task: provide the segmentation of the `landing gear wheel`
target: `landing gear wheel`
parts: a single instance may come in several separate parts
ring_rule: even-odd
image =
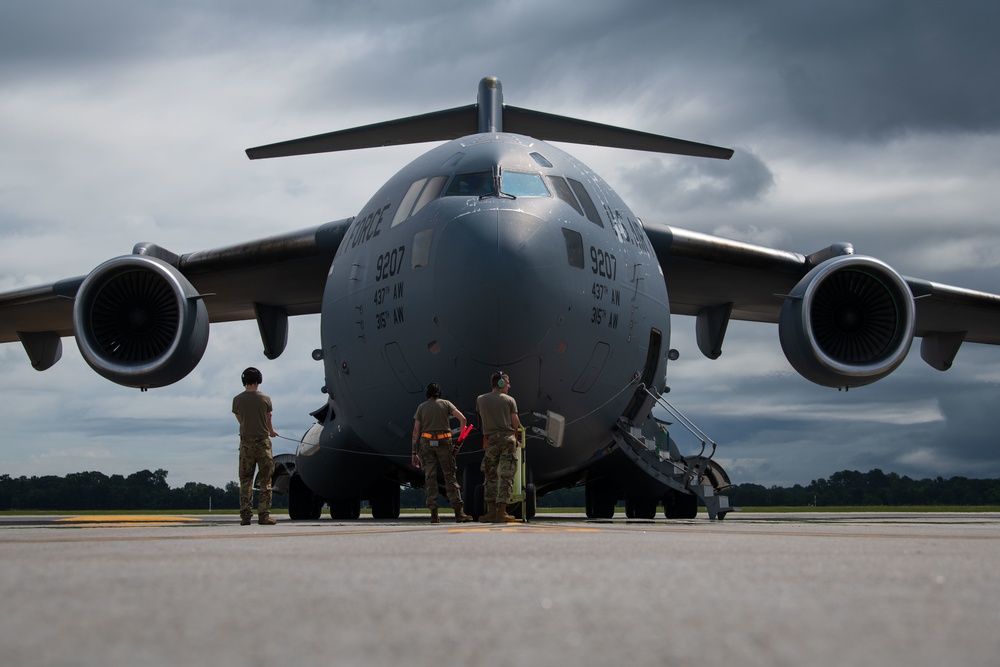
[[[373,519],[395,519],[399,518],[401,509],[400,492],[399,485],[395,483],[380,484],[370,499],[370,503]]]
[[[610,485],[603,481],[588,481],[585,486],[585,500],[587,517],[593,519],[609,519],[614,517],[617,500],[616,494]]]
[[[657,498],[626,498],[626,517],[636,519],[655,519],[658,501]]]
[[[323,500],[314,494],[306,485],[299,475],[292,475],[289,481],[289,519],[294,520],[318,520],[322,512]]]
[[[331,519],[336,520],[356,520],[360,518],[361,502],[359,498],[343,499],[329,501]]]
[[[696,518],[698,510],[698,498],[692,492],[691,494],[670,490],[664,497],[663,501],[664,505],[664,516],[668,519],[692,519]]]

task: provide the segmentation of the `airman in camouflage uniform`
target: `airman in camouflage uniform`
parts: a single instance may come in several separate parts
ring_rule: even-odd
[[[241,525],[250,525],[252,516],[252,486],[255,468],[259,469],[258,520],[259,525],[275,525],[276,521],[269,516],[272,494],[271,481],[274,469],[270,437],[278,437],[272,426],[272,405],[270,397],[257,390],[263,379],[260,370],[250,367],[243,372],[242,379],[245,391],[233,398],[232,410],[240,426],[239,474],[240,486],[240,509]]]
[[[484,498],[486,502],[486,513],[479,519],[483,523],[502,523],[517,520],[506,512],[506,507],[511,498],[514,476],[517,470],[516,433],[520,426],[515,399],[508,394],[511,385],[509,375],[499,372],[491,377],[492,391],[477,398],[477,408],[486,442],[482,468],[484,475]]]
[[[425,477],[424,487],[427,507],[431,509],[431,523],[440,523],[438,501],[437,466],[441,467],[444,477],[446,494],[454,511],[456,522],[462,523],[472,521],[472,517],[465,514],[460,485],[457,480],[457,469],[455,456],[460,445],[453,444],[449,420],[451,416],[458,420],[461,430],[465,428],[466,418],[451,402],[442,398],[440,384],[432,383],[427,386],[426,393],[427,400],[418,407],[415,413],[412,437],[412,465],[423,469]]]

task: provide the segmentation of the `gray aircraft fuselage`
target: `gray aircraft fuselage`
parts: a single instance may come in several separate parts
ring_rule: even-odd
[[[322,309],[322,351],[330,408],[319,447],[300,446],[296,469],[312,490],[331,499],[364,493],[365,475],[355,475],[343,465],[351,452],[393,462],[415,478],[417,471],[408,467],[413,414],[429,382],[439,382],[445,394],[474,424],[476,396],[489,391],[492,372],[507,372],[524,426],[545,425],[537,416],[551,411],[565,418],[565,445],[559,448],[529,434],[525,463],[539,489],[571,476],[593,463],[612,440],[611,429],[633,401],[638,382],[663,387],[670,328],[669,303],[660,267],[637,218],[608,184],[582,162],[546,143],[513,133],[479,133],[455,140],[428,151],[391,178],[361,210],[346,233],[329,272]],[[482,439],[474,434],[463,451],[479,452]]]

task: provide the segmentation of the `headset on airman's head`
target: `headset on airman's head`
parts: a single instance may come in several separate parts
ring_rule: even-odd
[[[261,371],[253,367],[248,367],[243,372],[241,378],[242,383],[244,386],[248,386],[252,384],[261,384],[263,380]]]
[[[494,375],[493,385],[497,388],[502,389],[507,385],[507,381],[504,379],[505,373],[501,371],[497,371]]]

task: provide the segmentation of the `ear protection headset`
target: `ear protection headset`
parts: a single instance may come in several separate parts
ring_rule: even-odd
[[[504,378],[504,374],[502,371],[498,371],[498,378],[496,383],[496,387],[500,389],[504,388],[508,384]]]
[[[261,384],[263,379],[261,371],[253,367],[248,367],[243,372],[241,378],[242,383],[245,387],[251,384]]]

